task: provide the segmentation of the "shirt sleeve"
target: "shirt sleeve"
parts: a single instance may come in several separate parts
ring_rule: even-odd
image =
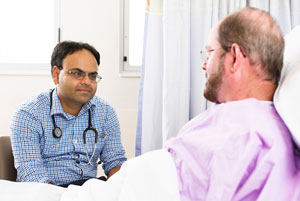
[[[30,113],[24,110],[20,110],[15,113],[11,125],[11,134],[12,146],[14,157],[15,166],[17,170],[17,181],[26,182],[33,182],[48,183],[52,181],[48,178],[48,173],[46,169],[43,164],[43,159],[41,153],[40,136],[43,132],[41,122],[35,117]]]
[[[121,141],[120,128],[117,116],[113,108],[109,107],[104,127],[105,135],[105,144],[104,148],[100,157],[100,159],[103,163],[103,168],[106,175],[108,174],[110,170],[116,167],[120,166],[127,160],[125,156],[125,151],[122,145]]]

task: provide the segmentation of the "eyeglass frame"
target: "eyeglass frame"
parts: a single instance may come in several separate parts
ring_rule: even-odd
[[[203,51],[205,50],[200,50],[200,53],[202,58],[204,62],[207,62],[209,58],[210,54],[209,56],[209,53],[219,49],[222,49],[226,51],[226,49],[229,49],[233,46],[231,46],[227,47],[223,48],[223,47],[211,49],[209,50],[207,50]]]
[[[93,72],[89,73],[85,72],[78,68],[67,70],[62,68],[59,70],[67,72],[73,79],[82,80],[87,76],[88,76],[89,80],[93,82],[98,83],[102,80],[102,78],[97,72]],[[91,79],[91,76],[96,73],[96,77],[95,80]],[[79,77],[74,74],[76,73],[80,73],[81,75]],[[79,72],[74,72],[74,70],[77,71]]]

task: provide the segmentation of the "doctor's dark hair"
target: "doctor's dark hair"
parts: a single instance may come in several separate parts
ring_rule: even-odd
[[[53,72],[53,67],[56,66],[60,69],[62,69],[62,62],[65,57],[74,53],[81,50],[85,49],[91,52],[94,56],[96,60],[98,65],[100,65],[100,55],[98,51],[92,46],[86,43],[77,42],[71,41],[65,41],[58,43],[54,49],[51,58],[51,75]]]
[[[225,51],[229,51],[228,47],[230,47],[234,43],[238,44],[247,57],[248,56],[252,65],[256,65],[260,64],[261,68],[257,72],[263,79],[273,81],[275,85],[278,85],[283,64],[284,44],[284,40],[279,27],[274,19],[266,12],[255,8],[247,7],[230,15],[223,20],[220,24],[218,32],[218,39],[221,46]]]

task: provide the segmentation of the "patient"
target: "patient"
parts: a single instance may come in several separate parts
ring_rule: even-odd
[[[252,8],[246,8],[228,16],[212,29],[206,48],[207,55],[203,64],[207,79],[204,95],[208,100],[217,103],[207,111],[194,118],[181,129],[177,137],[168,141],[166,147],[173,157],[177,171],[181,200],[285,200],[292,200],[292,194],[299,186],[299,181],[295,177],[299,170],[295,163],[292,138],[289,131],[276,111],[272,102],[274,93],[279,82],[283,62],[284,40],[277,24],[268,13]]]

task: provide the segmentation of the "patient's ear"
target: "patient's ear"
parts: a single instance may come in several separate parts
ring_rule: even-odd
[[[233,43],[230,49],[230,52],[233,58],[232,63],[232,67],[231,65],[230,71],[233,73],[237,71],[240,67],[244,61],[244,60],[246,57],[244,53],[239,45],[235,43]]]
[[[55,84],[55,85],[59,83],[59,78],[60,70],[57,66],[53,66],[52,71],[52,77],[53,81]]]

